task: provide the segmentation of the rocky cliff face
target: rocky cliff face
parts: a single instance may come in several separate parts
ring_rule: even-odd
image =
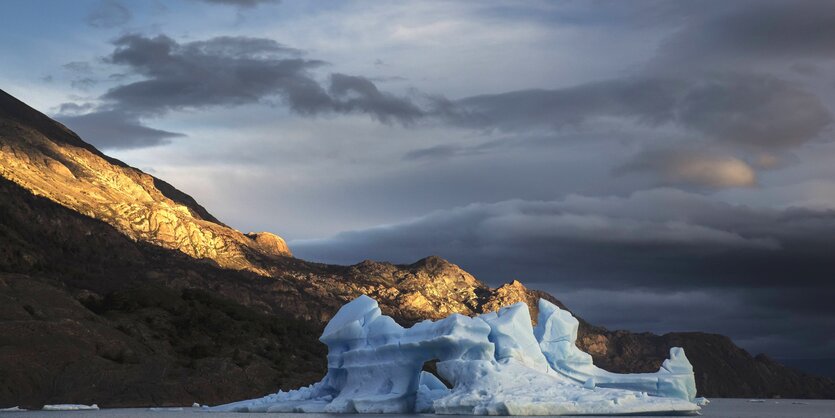
[[[378,299],[384,312],[405,324],[458,312],[470,316],[521,301],[529,304],[535,316],[536,300],[543,297],[562,306],[552,295],[527,289],[518,280],[492,289],[456,265],[435,256],[407,265],[368,261],[351,266],[325,265],[292,258],[282,238],[269,233],[243,234],[220,223],[190,197],[161,181],[102,154],[60,125],[0,91],[0,406],[69,402],[93,403],[109,406],[187,405],[193,402],[216,403],[260,396],[279,387],[285,389],[316,381],[324,370],[324,347],[316,341],[323,323],[344,303],[363,293]],[[693,333],[657,335],[605,330],[582,321],[578,345],[593,355],[597,364],[616,372],[656,371],[672,345],[684,346],[695,367],[699,392],[707,396],[835,397],[835,382],[798,373],[763,357],[753,357],[722,336]]]
[[[455,264],[436,256],[430,256],[409,265],[396,265],[368,260],[350,267],[346,275],[351,283],[368,283],[353,290],[359,294],[366,294],[374,298],[395,317],[406,323],[411,323],[426,319],[440,319],[455,313],[474,315],[496,310],[501,307],[520,302],[526,302],[536,313],[536,302],[539,297],[539,293],[528,290],[519,282],[515,281],[494,289],[484,284]],[[547,296],[551,301],[554,297]]]
[[[225,268],[250,270],[265,275],[269,274],[267,258],[292,255],[281,237],[266,233],[247,235],[221,224],[188,196],[154,177],[105,157],[78,138],[74,134],[0,90],[0,176],[15,182],[35,195],[43,196],[70,209],[107,223],[132,239],[180,251],[195,258],[210,259]]]

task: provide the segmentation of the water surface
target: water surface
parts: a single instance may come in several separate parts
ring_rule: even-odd
[[[278,413],[264,414],[214,413],[188,407],[178,410],[164,408],[152,410],[148,408],[118,409],[104,409],[96,411],[38,411],[16,412],[0,412],[1,417],[42,418],[104,418],[108,417],[125,418],[138,418],[142,417],[163,418],[256,418],[261,417],[284,418],[413,418],[417,415],[371,415],[299,414]],[[818,418],[835,418],[835,400],[798,400],[782,399],[778,400],[714,399],[701,412],[703,417],[742,418],[791,418],[795,417]]]

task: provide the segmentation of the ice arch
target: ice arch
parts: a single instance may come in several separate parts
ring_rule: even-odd
[[[673,350],[673,356],[657,374],[619,375],[593,367],[590,356],[576,348],[576,320],[570,314],[541,299],[537,329],[532,328],[527,305],[520,303],[473,318],[455,314],[438,321],[424,321],[404,329],[391,318],[382,314],[376,301],[364,295],[343,306],[327,325],[320,340],[328,346],[328,371],[323,380],[308,387],[212,408],[217,411],[260,412],[398,413],[431,412],[442,414],[513,415],[610,414],[639,413],[690,413],[700,409],[693,402],[695,386],[691,367],[681,349]],[[454,386],[449,389],[433,375],[421,371],[424,361],[436,359],[439,374]]]

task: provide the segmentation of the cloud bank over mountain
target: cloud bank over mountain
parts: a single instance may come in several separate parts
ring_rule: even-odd
[[[603,302],[608,322],[628,326],[639,317],[666,331],[683,327],[692,330],[731,328],[738,335],[746,335],[756,329],[781,328],[781,337],[816,343],[799,350],[807,355],[824,356],[835,348],[830,336],[819,332],[832,326],[835,313],[829,297],[835,289],[830,279],[835,272],[835,264],[828,249],[835,244],[835,211],[794,208],[774,210],[719,203],[703,195],[666,188],[636,192],[626,197],[588,197],[573,195],[555,201],[530,201],[516,200],[466,206],[438,211],[411,221],[337,234],[334,238],[290,242],[298,256],[349,264],[371,255],[401,263],[409,262],[415,253],[436,254],[458,261],[477,276],[494,281],[512,277],[559,294],[578,292],[582,295],[580,311],[596,312]],[[718,309],[702,309],[704,304],[727,304]],[[677,319],[652,317],[662,311]],[[768,314],[758,319],[753,313]],[[808,325],[792,328],[798,322]]]

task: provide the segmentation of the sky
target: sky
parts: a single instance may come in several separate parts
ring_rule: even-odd
[[[658,332],[697,331],[724,333],[749,351],[781,358],[835,358],[835,145],[832,140],[835,93],[835,3],[826,1],[400,1],[147,0],[4,0],[0,17],[0,88],[61,121],[104,152],[171,183],[195,197],[219,219],[242,231],[271,231],[286,238],[297,257],[347,265],[370,258],[408,264],[431,254],[447,258],[493,286],[515,279],[555,295],[581,317],[608,328]]]

